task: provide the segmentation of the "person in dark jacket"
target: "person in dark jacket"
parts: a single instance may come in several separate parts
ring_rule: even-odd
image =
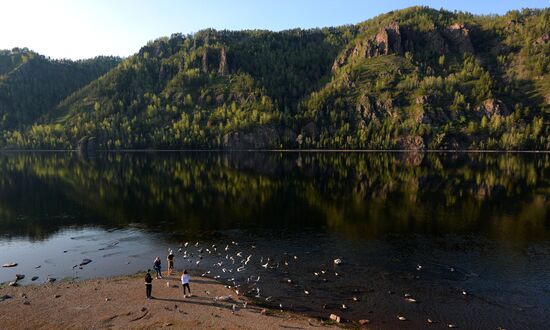
[[[157,256],[155,260],[154,259],[154,264],[153,269],[154,269],[156,273],[156,277],[157,279],[162,278],[161,269],[161,262],[160,257]]]
[[[145,276],[146,295],[147,300],[152,298],[151,293],[152,295],[152,277],[150,273],[150,269],[149,268]]]
[[[168,265],[168,275],[172,275],[171,274],[174,268],[174,257],[172,249],[171,251],[170,249],[169,254],[167,257]]]

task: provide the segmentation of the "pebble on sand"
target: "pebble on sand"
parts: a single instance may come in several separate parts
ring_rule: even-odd
[[[5,300],[10,299],[13,297],[7,294],[6,294],[4,295],[1,297],[0,296],[0,301],[4,301]]]
[[[19,264],[18,263],[12,262],[11,263],[7,263],[2,265],[2,267],[6,268],[15,267]]]
[[[331,320],[337,323],[341,323],[342,319],[341,321],[341,317],[335,314],[330,314],[330,320]]]

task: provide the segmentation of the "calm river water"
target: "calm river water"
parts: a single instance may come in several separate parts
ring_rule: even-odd
[[[0,263],[18,262],[17,268],[0,268],[0,282],[13,281],[16,273],[27,275],[21,284],[44,283],[47,278],[85,278],[134,273],[152,267],[153,257],[160,255],[165,264],[167,248],[175,249],[177,269],[189,268],[195,276],[207,273],[266,304],[326,317],[332,312],[353,320],[368,318],[374,327],[422,328],[428,318],[438,322],[431,326],[443,328],[451,324],[464,328],[546,329],[550,325],[550,154],[352,153],[195,152],[177,153],[137,153],[100,153],[92,159],[83,159],[72,153],[0,153]],[[79,266],[83,259],[92,259],[90,264]],[[407,317],[407,322],[398,321],[398,315]],[[335,258],[341,258],[342,265],[334,265]]]

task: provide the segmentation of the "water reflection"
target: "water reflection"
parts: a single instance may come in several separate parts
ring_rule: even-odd
[[[215,264],[229,259],[223,254],[205,254],[200,265],[177,254],[175,267],[185,267],[197,272],[209,271],[225,283],[247,286],[249,277],[261,276],[262,297],[272,296],[271,302],[321,317],[334,312],[351,319],[373,318],[378,326],[417,328],[424,327],[426,317],[457,323],[466,328],[543,328],[548,324],[550,251],[550,154],[453,154],[347,153],[100,153],[95,158],[83,159],[72,153],[0,153],[0,260],[20,262],[18,269],[3,269],[0,273],[0,282],[11,280],[17,272],[41,278],[69,276],[83,278],[126,274],[149,268],[153,256],[163,254],[168,246],[176,248],[184,241],[200,241],[201,247],[224,246],[240,242],[225,253],[254,255],[244,272],[223,273]],[[406,303],[402,296],[405,292],[413,294],[419,304]],[[407,315],[411,322],[395,324],[397,313]],[[94,261],[82,269],[73,267],[87,257]],[[334,266],[332,260],[337,257],[345,259],[344,265]],[[269,256],[274,268],[262,267]],[[342,302],[351,307],[345,311],[338,309]],[[190,253],[199,253],[192,243]],[[313,275],[325,269],[327,274]]]
[[[550,158],[548,154],[467,154],[323,153],[256,153],[102,153],[92,159],[84,160],[71,153],[9,153],[0,155],[0,234],[9,237],[26,236],[32,239],[44,239],[65,226],[80,226],[91,225],[117,229],[134,223],[153,231],[163,231],[168,224],[177,237],[226,229],[304,228],[309,226],[342,233],[353,239],[374,238],[389,234],[418,233],[431,235],[475,233],[516,243],[550,238],[550,225],[548,214],[550,207]]]

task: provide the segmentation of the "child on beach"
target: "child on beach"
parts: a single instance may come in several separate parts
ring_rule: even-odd
[[[168,275],[171,275],[172,272],[174,267],[174,258],[173,251],[171,250],[169,250],[169,255],[167,256],[168,266]]]
[[[156,277],[157,279],[162,278],[161,269],[161,262],[160,257],[157,256],[155,260],[154,259],[154,264],[153,268],[156,272]]]
[[[148,269],[146,274],[145,277],[146,294],[146,298],[149,299],[153,298],[152,297],[151,295],[152,291],[152,277],[150,273],[150,269]]]
[[[184,270],[182,276],[181,275],[182,288],[183,286],[184,299],[186,296],[186,288],[189,292],[189,297],[191,297],[191,292],[189,284],[190,277],[187,271],[188,270]]]

